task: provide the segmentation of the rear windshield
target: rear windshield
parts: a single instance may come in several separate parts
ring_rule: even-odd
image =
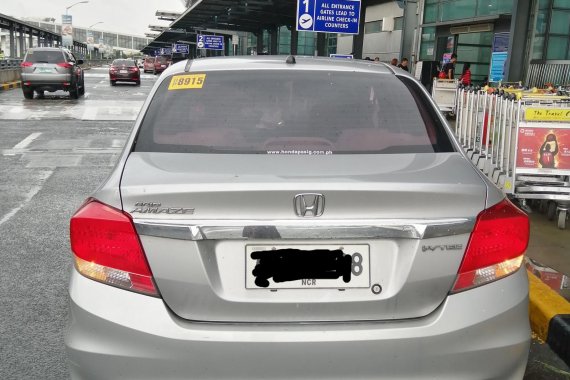
[[[142,123],[134,150],[144,152],[236,153],[290,155],[315,155],[377,153],[407,153],[450,152],[454,149],[434,109],[412,80],[391,75],[347,72],[269,70],[265,71],[219,71],[173,75],[162,82],[150,104]]]
[[[64,54],[60,51],[54,50],[37,50],[35,51],[31,50],[27,53],[25,61],[33,63],[51,63],[53,64],[58,63],[65,62]]]
[[[117,66],[124,66],[131,67],[135,66],[135,62],[133,60],[121,59],[117,59],[112,62],[112,65]]]
[[[152,63],[154,62],[154,58],[145,58],[145,62],[148,63]]]
[[[167,57],[156,57],[156,61],[154,62],[159,63],[166,63],[167,61]]]

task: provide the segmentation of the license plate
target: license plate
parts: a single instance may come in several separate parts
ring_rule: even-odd
[[[246,289],[289,289],[326,288],[331,289],[370,288],[370,271],[369,245],[246,245]]]
[[[122,74],[126,74],[129,72],[126,70],[120,70],[119,73]]]
[[[165,65],[161,65],[162,68],[165,68],[167,66]]]
[[[52,73],[53,71],[53,69],[48,67],[38,67],[36,70],[37,73]]]

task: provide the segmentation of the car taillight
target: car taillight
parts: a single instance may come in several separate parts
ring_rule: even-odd
[[[155,286],[149,266],[137,233],[130,217],[126,214],[119,210],[94,200],[89,200],[72,216],[70,224],[70,234],[71,248],[75,257],[75,265],[78,271],[83,275],[94,280],[118,287],[149,295],[158,296],[158,292]]]
[[[22,62],[20,66],[23,67],[29,67],[33,66],[33,63],[31,62]]]
[[[138,71],[138,68],[136,67],[129,67],[130,72],[131,71],[135,71],[134,72]]]
[[[67,69],[72,67],[72,64],[71,64],[67,62],[59,62],[61,63],[57,63],[57,66],[65,68],[67,68]]]
[[[521,266],[524,254],[528,244],[530,229],[528,216],[509,201],[505,200],[480,213],[477,218],[475,226],[468,243],[467,248],[452,291],[454,293],[482,285],[499,279],[517,271]]]

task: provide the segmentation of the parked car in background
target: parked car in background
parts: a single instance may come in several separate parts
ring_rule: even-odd
[[[143,66],[143,72],[145,73],[149,72],[153,72],[154,70],[155,57],[147,57],[144,59]]]
[[[164,56],[157,56],[159,57],[155,57],[153,74],[158,74],[163,72],[169,66],[171,62],[169,58]]]
[[[109,68],[109,73],[110,85],[115,86],[117,82],[133,82],[137,85],[140,85],[141,82],[140,71],[136,64],[134,60],[130,59],[117,59],[112,62]]]
[[[529,236],[529,218],[474,166],[456,140],[449,125],[424,87],[405,71],[363,61],[305,57],[256,57],[214,58],[174,64],[157,79],[113,172],[70,219],[70,239],[75,265],[69,285],[71,318],[65,338],[72,378],[91,379],[457,379],[522,380],[530,347],[527,272],[521,267]]]
[[[62,48],[44,47],[32,48],[28,50],[21,65],[21,85],[24,97],[27,99],[33,99],[35,91],[39,96],[43,96],[45,91],[52,92],[60,90],[69,92],[71,98],[76,99],[85,93],[84,71],[79,65],[83,64],[83,60],[77,59],[71,51]]]

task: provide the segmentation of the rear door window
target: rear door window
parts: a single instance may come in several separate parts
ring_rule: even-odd
[[[387,74],[323,71],[266,70],[262,71],[221,71],[176,74],[165,79],[159,87],[144,117],[134,150],[144,152],[233,153],[246,154],[308,155],[449,152],[454,150],[446,131],[431,104],[415,82],[410,79]]]
[[[61,51],[53,50],[30,50],[27,54],[25,60],[26,62],[37,63],[47,63],[54,64],[64,62],[66,61],[64,56]]]
[[[112,65],[119,66],[135,67],[135,64],[133,60],[122,59],[118,59],[114,61],[113,61]]]

